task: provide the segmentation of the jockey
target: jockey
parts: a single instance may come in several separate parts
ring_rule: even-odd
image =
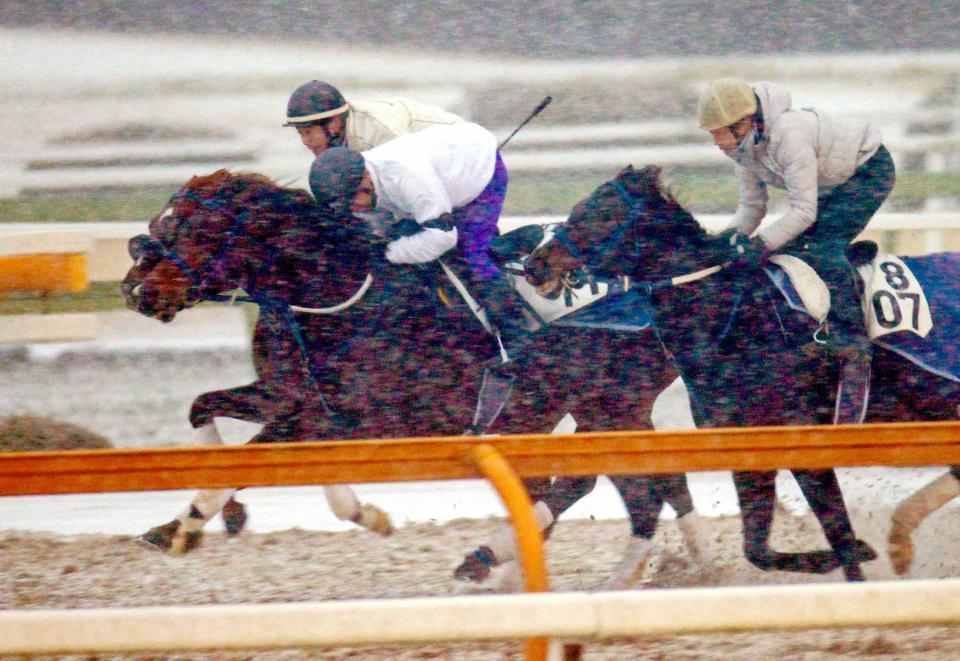
[[[376,216],[387,215],[390,219],[415,221],[415,231],[388,242],[385,255],[392,264],[415,264],[433,261],[459,244],[467,273],[468,285],[483,306],[508,354],[514,358],[530,345],[528,333],[538,325],[526,312],[490,254],[490,243],[498,231],[497,223],[506,193],[508,177],[493,134],[475,123],[460,122],[454,124],[432,127],[400,137],[364,152],[341,147],[326,149],[315,160],[310,171],[310,186],[318,204],[329,206],[337,213],[365,217],[372,212]]]
[[[464,121],[460,117],[439,108],[408,99],[400,98],[359,102],[347,102],[339,90],[330,84],[314,80],[301,85],[290,96],[287,107],[287,122],[283,125],[296,128],[304,145],[317,157],[328,147],[346,147],[360,151],[365,151],[397,137],[433,126],[453,124]]]
[[[740,187],[740,201],[731,226],[736,230],[732,240],[738,258],[756,261],[771,251],[792,253],[811,263],[830,289],[832,323],[828,330],[829,342],[822,347],[843,364],[834,422],[855,424],[863,420],[869,383],[871,351],[854,271],[846,257],[845,248],[860,234],[891,191],[895,180],[894,164],[877,128],[865,121],[838,117],[812,108],[792,109],[790,93],[779,85],[763,82],[751,85],[736,79],[719,79],[706,84],[698,99],[699,127],[710,132],[716,145],[733,160]],[[767,185],[786,190],[790,208],[750,239],[767,212]]]

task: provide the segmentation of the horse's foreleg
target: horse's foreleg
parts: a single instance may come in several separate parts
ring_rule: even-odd
[[[454,578],[458,580],[467,580],[480,583],[490,577],[492,567],[507,563],[517,558],[517,543],[515,534],[512,526],[505,526],[492,535],[488,543],[480,546],[471,553],[466,556],[464,560],[454,571]],[[547,530],[556,520],[546,503],[538,500],[533,507],[534,517],[540,532]]]
[[[331,510],[338,519],[352,522],[381,535],[386,536],[392,534],[394,528],[388,514],[374,505],[367,503],[361,504],[352,489],[346,485],[324,486],[324,492]]]
[[[175,519],[163,525],[152,528],[136,539],[143,546],[177,555],[181,555],[199,546],[202,539],[202,528],[211,518],[226,507],[231,514],[223,516],[229,533],[232,524],[227,520],[229,516],[235,529],[231,534],[236,534],[243,526],[246,520],[244,506],[233,499],[236,489],[212,489],[199,491],[188,508]],[[199,440],[205,445],[222,445],[223,441],[212,421],[198,429]]]
[[[898,505],[892,516],[892,524],[888,540],[888,550],[893,568],[897,575],[902,575],[908,571],[913,561],[914,551],[911,535],[924,519],[960,494],[960,482],[953,473],[947,473],[925,486]]]
[[[631,525],[631,535],[623,556],[611,575],[600,587],[609,590],[627,589],[640,586],[649,581],[655,569],[654,536],[664,500],[660,482],[660,477],[637,475],[635,476],[614,476],[610,478],[622,497]]]
[[[547,537],[554,523],[559,516],[587,493],[593,489],[596,483],[596,477],[575,478],[571,477],[559,477],[554,480],[547,478],[529,478],[522,480],[524,487],[534,504],[533,508],[535,519],[541,532]],[[487,544],[480,545],[473,551],[465,556],[464,560],[454,571],[454,579],[483,582],[491,576],[491,568],[513,561],[517,556],[516,541],[512,526],[505,526],[496,533]],[[576,423],[572,415],[566,414],[554,427],[550,434],[575,433]]]
[[[710,542],[704,535],[704,528],[702,520],[697,516],[690,491],[686,474],[664,475],[657,478],[654,485],[662,501],[670,504],[677,514],[677,524],[689,555],[694,564],[699,568],[705,567],[709,560],[709,552]]]
[[[199,491],[187,509],[171,522],[151,529],[136,539],[143,546],[177,555],[181,555],[199,546],[202,539],[202,528],[210,518],[216,515],[232,497],[237,489],[230,488],[226,489],[209,489]]]
[[[875,559],[876,553],[866,543],[856,539],[835,471],[831,469],[821,470],[801,470],[793,471],[794,476],[818,520],[839,564],[843,568],[846,581],[865,581],[860,565],[862,561]]]
[[[226,532],[230,535],[237,535],[245,526],[248,517],[244,505],[232,497],[223,506],[221,514]],[[203,445],[214,446],[223,445],[223,440],[212,420],[197,429],[197,437]]]

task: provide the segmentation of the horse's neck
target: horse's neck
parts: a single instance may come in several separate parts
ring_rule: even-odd
[[[278,299],[290,304],[304,307],[321,308],[338,305],[352,299],[362,289],[369,270],[369,252],[367,243],[307,225],[290,225],[275,235],[257,243],[247,261],[246,276],[261,297]]]

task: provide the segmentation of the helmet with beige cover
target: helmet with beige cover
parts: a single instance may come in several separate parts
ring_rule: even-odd
[[[752,115],[757,112],[757,100],[752,88],[746,83],[738,79],[725,78],[712,81],[704,86],[699,96],[697,107],[698,119],[700,128],[710,131],[734,124],[745,117]]]

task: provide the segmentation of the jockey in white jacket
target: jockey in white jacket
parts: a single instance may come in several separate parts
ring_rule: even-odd
[[[831,320],[827,348],[844,364],[835,418],[836,422],[863,422],[869,381],[870,342],[866,335],[863,313],[858,297],[854,270],[846,259],[845,248],[864,228],[891,191],[895,180],[894,165],[877,128],[865,121],[838,117],[812,108],[792,109],[790,94],[780,85],[764,82],[751,85],[735,79],[719,79],[703,87],[698,103],[699,125],[710,132],[716,145],[734,161],[740,188],[740,200],[733,222],[735,255],[746,255],[756,260],[769,251],[788,252],[809,261],[828,286],[831,296]],[[767,185],[787,190],[789,209],[751,239],[767,212]]]
[[[478,124],[461,122],[448,125],[432,127],[400,137],[364,152],[341,147],[324,150],[311,167],[310,186],[318,204],[344,215],[377,212],[389,214],[396,220],[413,220],[420,228],[416,231],[388,242],[385,257],[393,264],[413,264],[433,261],[457,246],[467,267],[468,283],[482,304],[505,345],[512,346],[514,355],[526,349],[530,320],[490,254],[490,242],[498,232],[497,224],[507,189],[507,173],[499,154],[495,136]]]

